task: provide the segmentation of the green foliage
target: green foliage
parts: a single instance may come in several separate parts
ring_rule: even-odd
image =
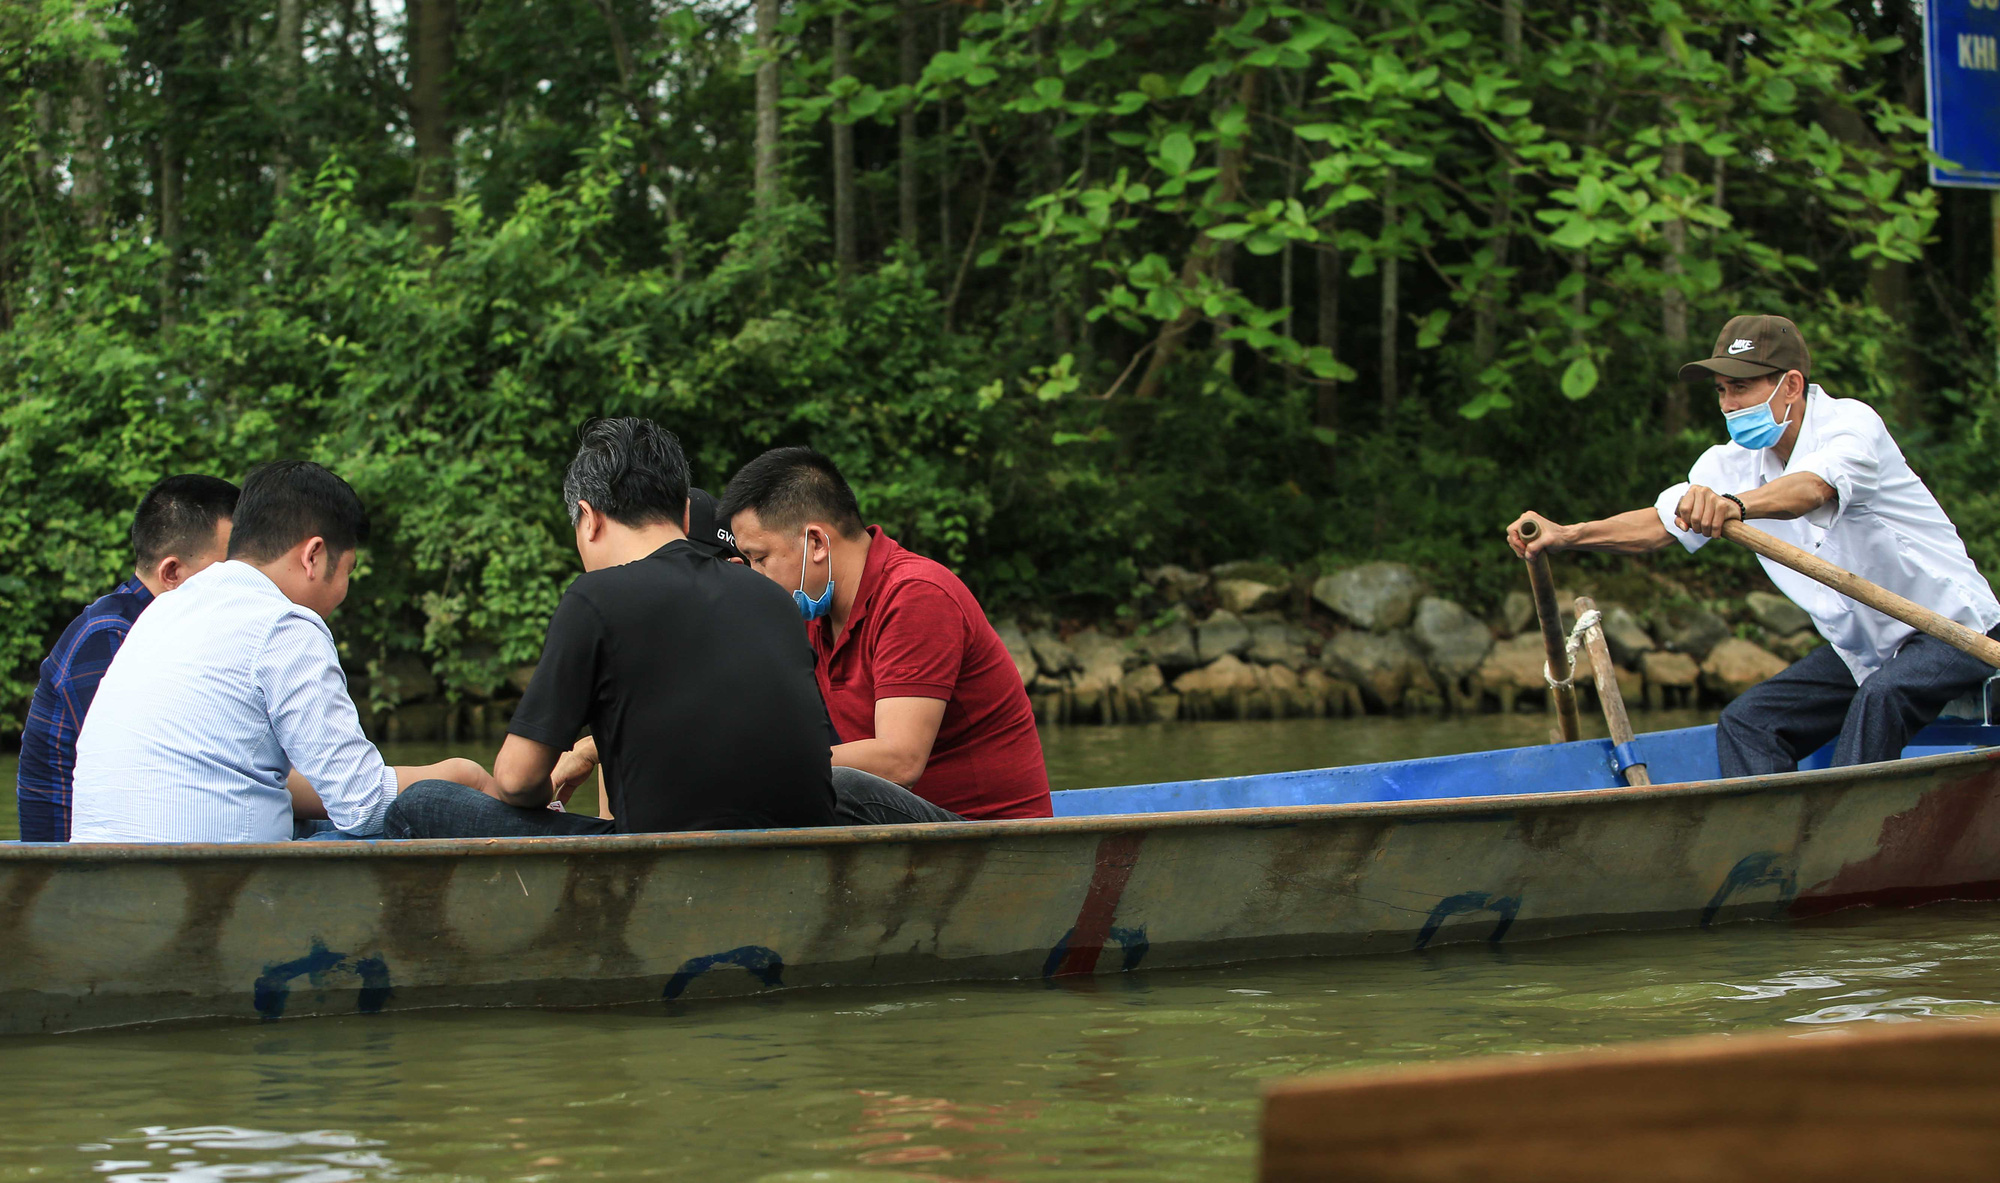
[[[783,156],[778,201],[752,201],[755,106],[748,6],[661,0],[554,0],[461,7],[446,84],[450,160],[418,161],[412,39],[393,8],[301,0],[308,51],[287,59],[271,0],[0,5],[0,731],[14,726],[54,630],[125,571],[125,516],[158,475],[308,455],[346,474],[377,514],[378,538],[337,630],[357,673],[400,653],[423,653],[453,694],[485,694],[537,651],[546,615],[575,568],[557,486],[578,425],[589,414],[649,414],[681,434],[706,488],[765,446],[810,440],[841,461],[872,520],[961,570],[989,605],[1099,614],[1126,604],[1142,564],[1392,556],[1423,564],[1442,588],[1485,602],[1519,580],[1498,532],[1522,508],[1576,519],[1645,504],[1719,433],[1699,390],[1675,403],[1672,373],[1735,311],[1786,311],[1814,342],[1817,381],[1882,407],[1990,570],[2000,518],[1984,223],[1924,185],[1916,13],[1902,0],[1701,0],[1696,4],[1324,3],[1031,0],[910,8],[877,0],[793,0],[777,30]],[[859,268],[834,263],[834,130],[853,136]],[[450,241],[420,239],[409,205],[420,167],[451,169]],[[829,27],[838,8],[853,36],[852,71],[837,78]]]

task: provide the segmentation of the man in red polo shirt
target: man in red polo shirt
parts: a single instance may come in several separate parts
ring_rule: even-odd
[[[721,511],[751,567],[794,592],[815,651],[817,675],[839,742],[832,749],[833,764],[876,774],[968,819],[1047,817],[1053,813],[1046,771],[1031,706],[1009,655],[969,589],[945,567],[901,547],[878,526],[864,527],[854,494],[831,460],[809,447],[788,447],[768,451],[743,467],[725,489]]]

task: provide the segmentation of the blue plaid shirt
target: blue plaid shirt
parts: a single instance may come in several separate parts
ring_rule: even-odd
[[[155,597],[135,575],[93,603],[69,624],[40,668],[40,676],[22,732],[17,787],[20,834],[22,841],[60,842],[69,840],[77,737],[104,673],[139,615]]]

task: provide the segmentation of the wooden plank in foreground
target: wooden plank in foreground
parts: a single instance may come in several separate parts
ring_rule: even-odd
[[[1465,1063],[1367,1071],[1281,1083],[1268,1089],[1263,1117],[1260,1178],[1267,1183],[1313,1180],[1484,1183],[1812,1181],[1816,1183],[2000,1179],[2000,1020],[1958,1020],[1893,1026],[1873,1031],[1702,1037],[1539,1057],[1495,1056]]]

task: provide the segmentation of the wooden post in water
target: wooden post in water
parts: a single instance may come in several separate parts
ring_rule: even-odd
[[[1558,715],[1560,740],[1566,742],[1580,740],[1580,723],[1563,630],[1552,577],[1545,552],[1526,561],[1533,599],[1543,636],[1548,669],[1556,684],[1551,689]],[[1519,533],[1524,541],[1533,541],[1539,534],[1538,524],[1532,519],[1520,524]]]
[[[1634,737],[1617,679],[1615,669],[1601,624],[1591,625],[1585,632],[1585,647],[1590,659],[1601,705],[1606,719],[1612,743],[1621,746],[1630,743]],[[1621,771],[1625,782],[1631,786],[1644,786],[1653,783],[1644,763],[1635,763]],[[1574,601],[1579,620],[1597,609],[1591,597],[1581,596]]]

